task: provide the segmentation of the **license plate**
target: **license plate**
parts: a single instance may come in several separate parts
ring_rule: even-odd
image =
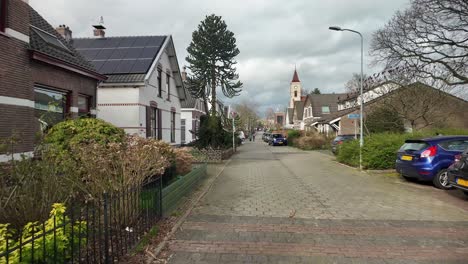
[[[283,142],[278,142],[278,144],[283,144]]]
[[[410,161],[412,161],[413,157],[411,156],[403,155],[401,158],[401,160]]]
[[[463,180],[465,179],[458,178],[457,180],[457,184],[463,186],[468,187],[468,180]]]

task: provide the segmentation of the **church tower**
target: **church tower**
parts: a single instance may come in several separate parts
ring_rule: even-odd
[[[301,94],[302,86],[297,73],[297,70],[295,69],[294,73],[290,86],[290,101],[289,108],[293,108],[294,106],[294,102],[296,101],[300,101],[301,99]]]

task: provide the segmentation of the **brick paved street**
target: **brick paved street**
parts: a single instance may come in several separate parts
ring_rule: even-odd
[[[257,138],[257,142],[243,145],[208,192],[178,231],[170,243],[170,249],[174,254],[168,263],[468,263],[468,201],[455,191],[445,192],[424,184],[409,183],[396,177],[366,174],[334,162],[332,156],[316,152],[305,152],[289,147],[270,147]]]

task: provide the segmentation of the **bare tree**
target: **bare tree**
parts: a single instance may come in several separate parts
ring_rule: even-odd
[[[386,70],[395,69],[402,69],[417,79],[434,79],[451,86],[468,84],[468,1],[464,0],[411,0],[411,6],[406,10],[397,12],[384,28],[374,33],[371,45],[371,53],[374,57],[374,64],[384,63]]]
[[[257,113],[258,105],[258,104],[252,101],[249,101],[245,100],[240,103],[234,106],[235,110],[239,117],[239,127],[247,131],[251,132],[259,119],[259,117]]]
[[[360,90],[360,85],[361,75],[357,73],[353,73],[352,76],[352,77],[345,85],[345,90],[346,92],[351,94],[358,93]],[[363,78],[364,82],[367,78],[368,80],[368,76],[364,74]]]
[[[404,122],[406,127],[411,128],[412,131],[420,130],[430,126],[442,127],[447,126],[447,122],[451,115],[457,111],[457,106],[453,105],[453,101],[449,100],[451,96],[443,91],[427,86],[421,83],[417,83],[404,87],[402,87],[395,91],[386,98],[383,99],[381,106],[397,114]]]

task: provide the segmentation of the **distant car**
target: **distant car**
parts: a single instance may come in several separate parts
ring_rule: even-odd
[[[452,186],[461,190],[468,196],[468,147],[462,154],[458,155],[455,156],[455,162],[449,167],[448,172],[448,176],[449,182]]]
[[[269,145],[275,146],[278,145],[287,145],[287,140],[285,136],[281,134],[277,133],[273,134],[271,134],[269,142]]]
[[[468,136],[440,136],[418,140],[406,140],[404,144],[399,150],[397,154],[396,165],[397,172],[407,179],[416,179],[426,181],[432,181],[436,188],[449,189],[451,186],[449,182],[447,170],[451,164],[453,164],[455,160],[455,156],[461,154],[468,146]]]
[[[359,135],[355,136],[354,134],[352,135],[340,135],[335,138],[332,142],[331,144],[332,148],[332,152],[336,155],[338,152],[339,146],[345,142],[346,141],[350,141],[355,139],[359,139]]]

